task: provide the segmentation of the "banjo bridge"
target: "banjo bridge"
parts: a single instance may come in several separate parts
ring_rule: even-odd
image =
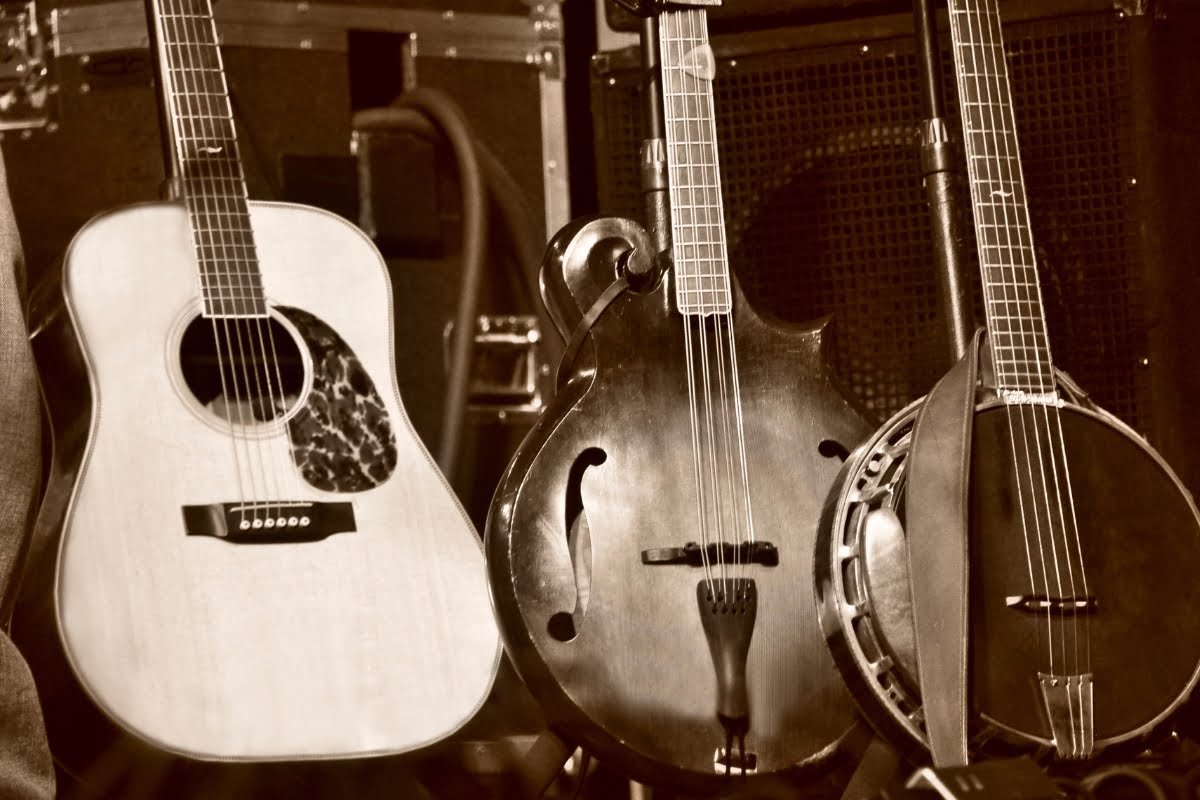
[[[1031,594],[1027,595],[1011,595],[1006,597],[1005,602],[1006,606],[1015,610],[1037,613],[1048,613],[1060,616],[1075,616],[1095,613],[1097,609],[1097,601],[1094,595],[1090,595],[1079,597],[1053,598],[1043,594]]]

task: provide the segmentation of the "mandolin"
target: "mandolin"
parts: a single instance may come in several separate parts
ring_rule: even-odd
[[[1096,407],[1051,361],[996,0],[949,0],[949,15],[987,324],[987,342],[974,399],[967,491],[968,739],[976,752],[988,745],[1048,752],[1060,759],[1085,759],[1123,743],[1138,747],[1190,695],[1200,670],[1200,632],[1193,614],[1200,597],[1200,516],[1191,496],[1160,456],[1126,425]],[[817,557],[817,584],[823,624],[836,659],[864,712],[880,730],[914,754],[930,746],[920,690],[904,521],[911,520],[913,426],[924,400],[902,411],[852,454],[828,500]],[[913,573],[912,585],[940,577]]]
[[[628,219],[598,218],[575,221],[552,238],[542,268],[543,297],[558,327],[580,345],[578,359],[564,358],[559,393],[516,452],[491,503],[485,539],[493,599],[507,651],[557,731],[614,767],[645,782],[708,789],[725,780],[826,770],[857,718],[819,633],[811,584],[816,527],[822,500],[845,452],[870,430],[837,388],[824,358],[824,325],[767,324],[743,299],[728,266],[712,93],[715,64],[707,36],[705,10],[674,5],[658,16],[672,246],[670,268],[663,271],[631,267],[655,258],[647,231]]]
[[[150,0],[163,101],[180,202],[148,203],[101,215],[78,232],[64,260],[63,295],[77,339],[45,368],[60,385],[59,369],[75,361],[85,366],[91,408],[52,407],[58,476],[77,476],[66,509],[44,504],[39,525],[62,515],[54,593],[65,657],[92,701],[123,728],[160,749],[204,759],[245,760],[333,758],[409,751],[445,738],[472,717],[490,691],[499,659],[499,637],[491,614],[481,543],[452,492],[412,430],[394,382],[391,289],[382,259],[366,237],[344,220],[311,207],[248,201],[210,0]],[[82,452],[60,451],[76,438],[76,409],[90,421]],[[49,499],[68,495],[53,486]]]

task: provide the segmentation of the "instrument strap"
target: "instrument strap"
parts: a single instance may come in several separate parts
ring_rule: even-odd
[[[935,767],[966,766],[968,759],[968,533],[970,458],[982,329],[978,329],[965,355],[929,392],[916,420],[909,457],[905,528],[908,551],[914,633],[921,694],[932,760]]]
[[[609,285],[593,303],[577,325],[571,335],[559,364],[556,376],[556,389],[561,390],[566,383],[573,365],[594,324],[604,312],[630,285],[626,277],[622,275]]]

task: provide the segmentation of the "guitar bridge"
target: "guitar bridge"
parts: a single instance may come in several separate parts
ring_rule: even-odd
[[[356,530],[352,503],[347,502],[280,502],[276,503],[219,503],[204,505],[189,505],[182,508],[186,536],[210,536],[237,543],[270,543],[316,541],[337,533],[352,532]]]

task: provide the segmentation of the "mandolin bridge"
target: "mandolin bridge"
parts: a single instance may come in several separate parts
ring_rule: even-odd
[[[659,548],[644,550],[641,554],[641,562],[645,565],[683,565],[695,567],[701,567],[707,564],[754,564],[775,568],[779,563],[779,552],[774,544],[762,541],[744,542],[736,544],[730,542],[720,543],[711,543],[703,548],[697,542],[688,542],[683,547]]]
[[[348,502],[273,502],[269,503],[219,503],[204,505],[187,505],[182,508],[186,536],[210,536],[238,543],[271,543],[317,541],[337,533],[355,532],[356,528],[352,504]]]

